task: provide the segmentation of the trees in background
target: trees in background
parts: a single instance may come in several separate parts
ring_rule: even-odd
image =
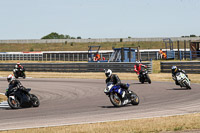
[[[42,39],[76,39],[75,37],[72,37],[68,35],[59,34],[55,32],[53,32],[41,38]],[[81,38],[80,36],[78,37],[77,38],[78,39],[82,39]]]

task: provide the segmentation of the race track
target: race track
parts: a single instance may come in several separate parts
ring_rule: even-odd
[[[0,130],[11,129],[15,129],[35,127],[41,127],[63,125],[77,124],[82,123],[90,123],[104,121],[108,121],[128,119],[151,117],[171,115],[200,112],[200,84],[191,84],[192,90],[188,90],[182,89],[178,86],[171,82],[154,82],[151,84],[141,84],[137,81],[133,81],[129,80],[128,81],[122,80],[122,82],[131,84],[130,90],[132,90],[137,93],[140,98],[140,104],[136,106],[129,105],[124,107],[118,108],[114,108],[110,102],[108,97],[103,93],[105,86],[105,80],[99,79],[30,79],[20,79],[23,85],[28,88],[32,88],[32,93],[36,94],[39,98],[41,102],[40,107],[36,108],[29,108],[23,109],[13,110],[9,108],[0,108]],[[0,79],[0,92],[3,93],[8,84],[6,79]]]

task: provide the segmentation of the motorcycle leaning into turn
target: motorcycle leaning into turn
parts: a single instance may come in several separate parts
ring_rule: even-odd
[[[177,81],[181,88],[182,87],[186,87],[186,89],[191,89],[190,82],[189,78],[183,73],[182,72],[178,72],[175,76],[176,76],[176,79],[173,78],[174,80],[178,80]]]
[[[132,92],[134,91],[127,90],[123,90],[120,86],[121,85],[115,85],[111,82],[108,82],[106,87],[104,91],[105,94],[108,95],[109,98],[111,102],[115,107],[119,107],[124,106],[128,104],[137,105],[139,104],[139,98],[136,93]],[[125,91],[125,96],[126,97],[122,98],[122,92]],[[129,84],[126,85],[129,86]]]
[[[147,83],[151,84],[151,80],[148,74],[148,72],[147,68],[143,68],[140,72],[139,77],[138,75],[139,81],[143,84],[145,82],[149,82]]]
[[[39,99],[33,94],[28,93],[31,91],[31,88],[26,88],[28,89],[23,88],[19,88],[17,89],[13,89],[9,92],[10,93],[5,95],[7,95],[8,99],[7,101],[8,101],[9,106],[13,109],[17,109],[25,107],[39,107],[40,103]],[[7,92],[8,91],[6,88],[6,94]]]
[[[13,69],[13,73],[15,77],[15,78],[22,77],[25,79],[26,77],[25,72],[25,68],[22,68],[18,69]]]

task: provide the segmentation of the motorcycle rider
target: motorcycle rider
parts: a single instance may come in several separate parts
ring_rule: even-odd
[[[10,92],[14,89],[21,89],[26,90],[26,88],[22,85],[20,81],[16,79],[15,78],[11,73],[10,76],[9,74],[7,78],[8,84],[9,82],[8,88],[5,94],[7,97],[9,96]]]
[[[19,73],[23,68],[22,64],[21,66],[19,62],[15,65],[14,70],[17,75],[19,75]]]
[[[106,83],[111,82],[115,85],[120,85],[121,88],[124,89],[122,93],[122,98],[126,98],[126,94],[125,96],[126,93],[125,91],[126,91],[130,92],[128,90],[128,86],[126,84],[122,83],[121,82],[121,81],[117,75],[116,74],[112,74],[112,72],[109,68],[108,70],[105,70],[105,74],[107,78],[106,81]]]
[[[142,67],[147,68],[147,66],[142,64],[138,61],[137,60],[134,66],[134,70],[138,76],[140,82],[141,77],[141,73],[140,73],[142,69]]]
[[[182,72],[183,73],[188,77],[188,76],[185,71],[181,69],[176,66],[172,66],[171,70],[172,74],[172,78],[175,82],[176,85],[180,85],[179,84],[177,80],[176,75],[178,72]],[[190,79],[189,78],[189,80],[190,80]]]

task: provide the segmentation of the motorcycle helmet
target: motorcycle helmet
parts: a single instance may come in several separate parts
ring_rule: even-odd
[[[20,64],[18,61],[17,65],[19,66]]]
[[[140,61],[136,61],[136,66],[139,67]]]
[[[106,72],[105,73],[106,77],[110,77],[112,75],[112,71],[109,69],[104,71]]]
[[[177,66],[172,66],[171,71],[172,69],[172,73],[173,73],[177,71]]]
[[[7,80],[9,83],[14,80],[15,80],[15,78],[11,73],[9,76],[8,74]]]

